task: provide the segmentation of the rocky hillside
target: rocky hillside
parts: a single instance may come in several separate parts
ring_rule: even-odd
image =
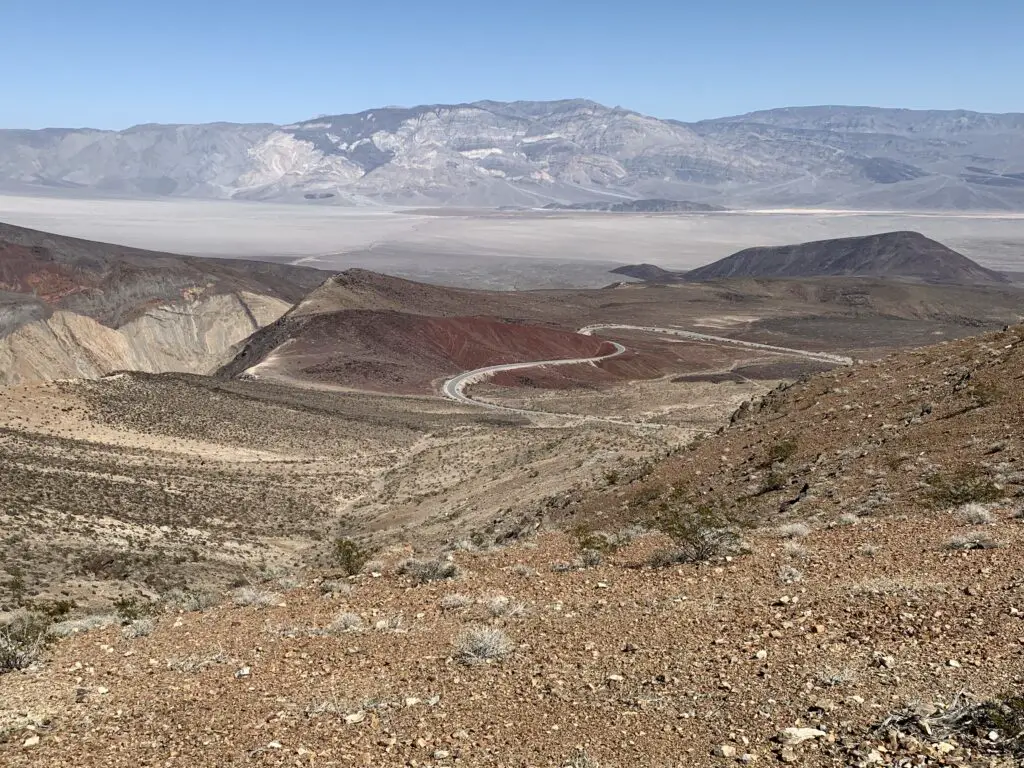
[[[220,376],[338,385],[385,392],[432,392],[435,379],[486,365],[542,359],[588,357],[602,354],[612,348],[598,338],[545,324],[500,319],[507,313],[529,313],[529,305],[543,303],[543,297],[432,286],[355,269],[330,278],[284,316],[253,335],[230,363],[221,368]]]
[[[728,428],[656,467],[623,464],[581,505],[574,493],[552,501],[549,522],[569,530],[534,533],[536,520],[528,520],[508,546],[496,548],[481,536],[439,554],[400,547],[372,553],[340,548],[335,567],[264,575],[218,598],[180,591],[147,605],[121,603],[121,615],[57,623],[50,632],[67,639],[36,647],[0,680],[0,763],[14,767],[65,765],[117,767],[175,762],[191,766],[345,764],[384,766],[670,766],[795,765],[813,768],[899,768],[916,765],[1016,768],[1024,756],[1021,674],[1024,454],[1021,432],[1024,326],[809,377],[740,409]],[[24,615],[13,624],[19,649],[40,635]]]
[[[686,272],[685,280],[700,281],[728,278],[780,278],[838,276],[861,276],[895,278],[908,278],[937,283],[964,284],[990,283],[997,284],[1011,282],[1005,276],[981,266],[965,256],[919,233],[903,231],[857,237],[834,239],[783,246],[748,248],[714,263]]]
[[[782,387],[741,407],[721,432],[666,463],[612,497],[596,497],[569,516],[591,520],[608,516],[633,520],[672,507],[699,509],[745,524],[766,525],[797,519],[822,523],[867,520],[893,515],[924,514],[970,502],[984,503],[1024,497],[1024,442],[1020,438],[1024,408],[1024,325],[1003,331],[890,355],[881,360],[821,373]]]
[[[876,209],[1024,209],[1024,144],[1021,115],[825,107],[774,110],[688,124],[582,100],[546,102],[493,102],[374,109],[356,114],[324,116],[287,125],[142,125],[119,131],[57,129],[0,131],[0,187],[85,189],[122,194],[289,200],[309,204],[339,203],[454,204],[482,206],[563,204],[641,199],[688,200],[726,206],[823,204]]]
[[[211,372],[231,357],[234,346],[259,328],[277,319],[324,276],[318,270],[244,261],[206,259],[163,254],[66,237],[0,224],[0,386],[64,378],[97,377],[115,370]]]

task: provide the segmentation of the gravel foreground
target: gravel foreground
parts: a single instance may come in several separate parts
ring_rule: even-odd
[[[146,637],[112,626],[65,639],[36,668],[0,677],[1,764],[8,766],[220,766],[224,765],[523,766],[692,766],[784,762],[802,765],[1018,765],[993,742],[990,756],[962,739],[927,741],[869,732],[896,711],[933,711],[964,693],[978,700],[1020,690],[1024,668],[1024,626],[1021,622],[1021,525],[1008,507],[993,507],[985,528],[1002,541],[997,549],[955,551],[945,543],[971,526],[953,511],[810,530],[798,543],[769,530],[748,537],[749,553],[708,563],[655,570],[642,564],[660,543],[660,534],[644,534],[594,567],[580,567],[575,540],[559,533],[488,554],[457,553],[457,577],[418,585],[391,567],[338,582],[312,583],[262,601],[267,607],[223,605],[202,612],[161,614]],[[466,632],[485,628],[509,641],[492,659],[470,658],[461,652]]]

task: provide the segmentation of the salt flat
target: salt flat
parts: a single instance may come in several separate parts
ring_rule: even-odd
[[[895,230],[914,230],[945,243],[990,268],[1024,271],[1024,214],[862,212],[806,210],[749,211],[711,214],[635,215],[565,212],[436,211],[388,208],[350,208],[181,199],[127,200],[0,195],[0,221],[84,238],[181,253],[291,261],[331,269],[358,266],[440,282],[522,288],[546,285],[599,285],[609,282],[607,270],[616,265],[648,261],[668,268],[687,269],[712,261],[748,246],[782,244]]]

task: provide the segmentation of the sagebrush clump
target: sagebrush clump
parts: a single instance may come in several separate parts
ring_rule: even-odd
[[[398,567],[398,574],[409,576],[417,585],[441,580],[454,579],[460,574],[456,563],[442,558],[425,561],[413,559],[407,560]]]
[[[50,622],[44,617],[34,614],[24,614],[16,617],[6,624],[0,626],[0,674],[25,669],[34,664],[51,641],[49,632]]]
[[[456,638],[454,643],[457,659],[461,662],[467,664],[476,664],[499,660],[511,653],[514,648],[514,644],[510,637],[503,631],[497,628],[476,626],[466,628]]]

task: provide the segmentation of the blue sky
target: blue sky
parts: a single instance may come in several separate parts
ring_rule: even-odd
[[[833,104],[1024,111],[1024,0],[848,0],[844,2],[792,0],[651,0],[628,2],[565,0],[490,2],[395,0],[388,2],[300,0],[179,0],[161,3],[120,0],[0,0],[1,127],[83,126],[121,128],[144,122],[288,122],[326,113],[352,112],[384,105],[584,97],[662,117],[693,120],[779,106]]]

